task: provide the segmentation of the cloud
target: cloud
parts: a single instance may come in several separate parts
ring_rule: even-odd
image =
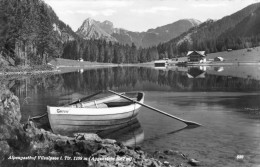
[[[76,13],[74,14],[88,14],[92,16],[95,16],[99,14],[99,12],[94,10],[79,10],[74,12]]]
[[[105,16],[110,16],[114,14],[115,12],[116,14],[116,11],[111,9],[105,9],[107,10],[103,10],[101,13]]]
[[[108,8],[118,8],[131,6],[133,3],[133,1],[119,0],[72,0],[45,0],[47,3],[55,5],[60,5],[64,6],[77,7],[94,8],[96,9],[99,8],[103,8],[101,9]]]
[[[198,8],[201,7],[212,8],[216,7],[220,7],[227,6],[227,4],[225,3],[214,3],[216,4],[208,3],[210,4],[204,3],[201,3],[197,4],[192,4],[192,7]]]
[[[131,12],[136,13],[143,14],[148,13],[152,13],[165,12],[169,12],[178,10],[177,8],[164,6],[157,6],[159,7],[154,7],[147,9],[132,9]]]
[[[106,16],[110,16],[114,14],[115,12],[116,14],[116,10],[110,9],[107,9],[103,10],[75,10],[71,11],[73,10],[59,11],[65,14],[87,14],[93,16],[102,15]]]
[[[129,8],[133,3],[133,1],[119,0],[44,0],[53,7],[58,14],[63,14],[67,15],[74,14],[74,15],[81,14],[86,14],[92,16],[110,16],[114,14],[119,10],[122,8]]]

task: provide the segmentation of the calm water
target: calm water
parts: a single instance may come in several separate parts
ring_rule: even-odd
[[[192,157],[198,159],[208,166],[260,166],[260,66],[226,66],[224,67],[203,67],[181,68],[173,67],[165,69],[159,69],[139,67],[116,67],[112,68],[80,70],[73,72],[50,76],[29,78],[12,81],[8,83],[11,90],[20,97],[22,112],[22,121],[26,121],[29,116],[44,114],[46,110],[46,105],[62,105],[100,90],[104,90],[111,89],[117,91],[129,91],[140,90],[145,92],[145,103],[182,118],[200,123],[204,126],[191,129],[186,129],[184,124],[145,108],[142,108],[137,120],[124,127],[101,133],[100,136],[115,138],[129,144],[141,144],[144,149],[151,153],[157,150],[164,150],[169,149],[178,150],[190,155]],[[243,155],[244,159],[236,160],[237,155]]]

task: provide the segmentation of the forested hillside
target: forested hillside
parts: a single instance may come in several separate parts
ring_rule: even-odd
[[[56,57],[60,57],[63,51],[63,43],[66,41],[75,40],[76,36],[69,26],[60,21],[54,11],[46,4],[40,0],[0,0],[0,20],[1,24],[0,29],[1,36],[0,43],[0,55],[8,61],[13,65],[27,65],[44,64],[51,58]]]
[[[131,46],[127,44],[128,45],[124,45],[117,43],[107,42],[104,40],[86,40],[80,39],[82,40],[77,40],[69,42],[67,42],[64,46],[64,51],[62,57],[63,58],[76,60],[82,58],[86,61],[93,61],[109,63],[119,63],[117,64],[126,63],[137,63],[141,62],[141,63],[150,61],[155,60],[159,58],[157,47],[152,47],[144,49],[140,48],[138,49],[133,42]]]
[[[239,41],[244,37],[248,37],[247,42],[248,40],[249,48],[251,43],[251,46],[255,46],[259,44],[260,40],[259,41],[260,37],[259,35],[260,33],[260,7],[257,9],[252,13],[235,26],[233,29],[230,29],[221,35],[220,38],[228,37],[232,38],[233,37],[237,37],[238,39],[237,43],[236,41],[234,48],[238,48],[242,46],[238,46],[244,43],[244,41]]]
[[[260,3],[256,3],[249,6],[229,16],[227,16],[217,21],[209,20],[201,24],[197,27],[192,28],[188,31],[184,33],[180,36],[166,43],[159,45],[158,49],[159,53],[167,53],[170,58],[176,56],[184,55],[188,50],[204,50],[208,53],[224,51],[228,49],[239,49],[258,46],[260,45],[260,18]]]

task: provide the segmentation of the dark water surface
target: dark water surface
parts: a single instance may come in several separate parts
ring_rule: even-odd
[[[159,69],[140,67],[118,67],[110,68],[81,70],[73,72],[42,77],[38,77],[9,81],[9,86],[20,98],[22,113],[22,121],[26,121],[29,116],[40,115],[46,113],[46,105],[62,105],[101,90],[111,89],[117,91],[132,91],[139,90],[145,92],[145,103],[181,118],[197,122],[203,125],[202,127],[190,129],[185,128],[184,124],[143,107],[141,110],[137,120],[124,127],[100,134],[101,136],[115,138],[129,144],[141,144],[144,149],[151,153],[157,150],[163,151],[168,149],[179,150],[203,162],[208,166],[260,166],[260,66],[226,66],[224,67],[173,67],[165,69]]]

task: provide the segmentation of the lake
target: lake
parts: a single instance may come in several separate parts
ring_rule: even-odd
[[[178,150],[195,158],[201,161],[207,166],[260,166],[260,66],[225,66],[207,67],[203,66],[199,67],[177,67],[173,66],[168,68],[136,67],[121,67],[90,69],[80,69],[70,72],[47,76],[37,76],[8,81],[8,86],[20,99],[22,114],[22,122],[26,122],[29,117],[44,114],[46,111],[46,105],[62,105],[78,99],[101,90],[111,89],[118,92],[129,91],[144,91],[145,95],[145,103],[178,117],[203,124],[203,126],[195,128],[185,128],[185,124],[150,110],[143,107],[140,111],[138,118],[122,128],[100,133],[99,136],[114,138],[130,145],[141,145],[144,150],[151,154],[155,151],[161,151],[169,149]],[[166,161],[174,161],[170,159]]]

